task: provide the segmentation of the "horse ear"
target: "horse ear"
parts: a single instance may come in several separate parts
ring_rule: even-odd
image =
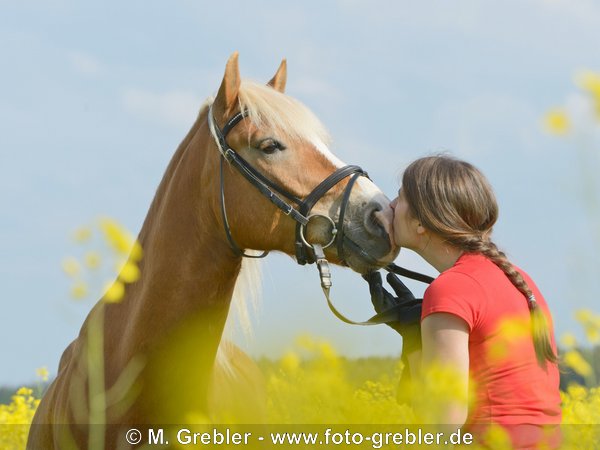
[[[285,89],[287,76],[287,64],[286,59],[283,59],[276,73],[273,77],[267,84],[275,89],[283,94]]]
[[[223,79],[216,97],[214,101],[214,108],[219,114],[223,114],[225,116],[230,115],[237,102],[240,85],[240,78],[238,60],[238,53],[236,50],[230,57],[227,62]]]

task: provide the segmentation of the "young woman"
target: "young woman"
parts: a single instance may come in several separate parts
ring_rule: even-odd
[[[404,172],[398,197],[391,203],[394,213],[394,239],[398,245],[415,251],[441,273],[424,293],[420,322],[410,323],[411,313],[421,306],[397,278],[388,276],[388,280],[396,292],[396,298],[382,288],[379,273],[367,275],[374,305],[379,312],[395,304],[406,302],[407,314],[399,316],[399,322],[391,325],[403,335],[404,353],[411,352],[410,361],[420,360],[424,368],[434,362],[453,366],[464,378],[465,386],[471,382],[474,395],[467,406],[448,409],[445,423],[462,425],[480,435],[489,424],[497,424],[507,429],[515,448],[532,448],[548,433],[543,427],[553,423],[557,433],[561,417],[556,349],[552,328],[551,316],[544,298],[531,278],[522,270],[513,265],[491,240],[491,233],[498,216],[498,206],[491,187],[480,171],[470,164],[447,156],[435,156],[415,160]],[[417,352],[419,345],[422,338],[422,353]],[[556,432],[550,442],[556,445]]]

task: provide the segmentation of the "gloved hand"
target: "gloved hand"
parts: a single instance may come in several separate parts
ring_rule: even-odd
[[[422,299],[416,299],[412,293],[396,275],[392,273],[388,273],[386,279],[396,294],[396,298],[383,287],[380,272],[374,271],[362,276],[368,282],[372,302],[376,312],[379,313],[393,309],[394,317],[398,319],[387,323],[387,325],[397,331],[403,337],[403,353],[407,354],[417,350],[421,349],[421,331],[420,322],[422,306]]]

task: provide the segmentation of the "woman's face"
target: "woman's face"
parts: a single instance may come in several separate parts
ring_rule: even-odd
[[[398,191],[398,195],[391,203],[391,207],[394,215],[393,222],[393,237],[396,245],[402,247],[408,248],[413,250],[417,248],[419,240],[419,236],[417,233],[417,229],[419,225],[419,221],[411,215],[408,204],[402,189],[402,188]]]

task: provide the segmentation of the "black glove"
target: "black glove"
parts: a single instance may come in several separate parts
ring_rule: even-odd
[[[412,352],[421,348],[421,331],[420,322],[422,306],[422,299],[416,299],[412,293],[396,275],[389,272],[386,278],[388,282],[393,289],[397,297],[395,297],[391,294],[383,287],[380,272],[374,271],[362,276],[368,282],[372,302],[376,312],[379,313],[393,309],[396,320],[387,323],[387,325],[397,331],[403,338],[403,353],[407,354]]]

